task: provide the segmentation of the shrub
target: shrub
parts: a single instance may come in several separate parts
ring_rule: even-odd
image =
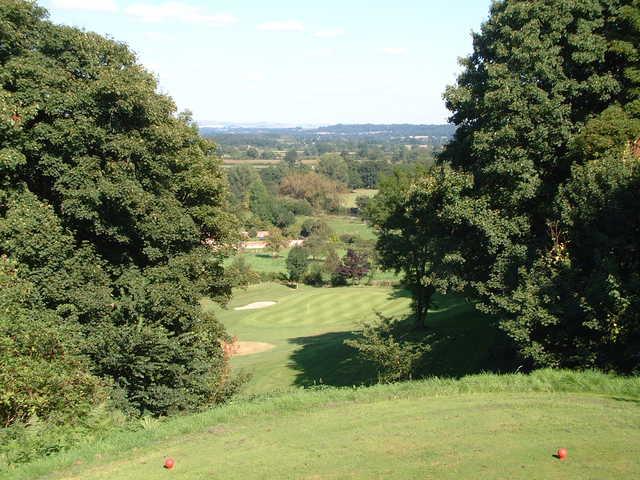
[[[322,266],[316,263],[315,263],[310,266],[309,271],[305,275],[303,281],[305,284],[313,286],[320,286],[324,285],[323,272]]]
[[[253,270],[246,260],[244,256],[238,255],[226,269],[225,274],[233,287],[246,287],[249,285],[257,283],[260,281],[260,274],[259,274]]]
[[[430,346],[422,341],[413,341],[409,339],[409,333],[406,326],[397,320],[378,314],[379,321],[365,324],[357,339],[345,340],[345,344],[357,350],[362,357],[374,363],[378,369],[378,378],[380,382],[391,382],[411,379],[423,355],[430,350]]]
[[[327,223],[322,220],[315,218],[309,218],[304,221],[301,227],[300,231],[300,235],[306,238],[312,235],[316,235],[324,239],[328,238],[334,233]]]

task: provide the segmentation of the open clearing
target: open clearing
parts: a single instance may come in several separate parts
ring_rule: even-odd
[[[373,372],[355,358],[352,350],[343,344],[344,339],[351,337],[362,321],[376,319],[376,311],[388,315],[405,315],[409,312],[410,300],[403,292],[396,289],[377,287],[316,288],[302,285],[295,289],[272,282],[251,286],[246,290],[237,289],[229,308],[223,309],[209,302],[203,302],[204,308],[212,309],[228,330],[239,341],[260,341],[275,345],[273,349],[255,355],[234,357],[231,362],[234,369],[252,372],[252,378],[242,392],[247,394],[264,393],[276,389],[280,390],[297,386],[308,386],[316,384],[345,385],[368,383]],[[237,306],[250,304],[267,298],[278,303],[268,308],[253,310],[235,310]]]
[[[330,389],[319,391],[302,391],[237,402],[197,415],[172,419],[145,431],[121,433],[14,473],[17,480],[34,479],[45,472],[50,480],[151,480],[171,478],[183,480],[312,479],[528,479],[567,480],[640,478],[640,382],[636,379],[612,379],[600,374],[544,371],[531,375],[483,375],[456,380],[443,379],[357,389]],[[569,449],[569,458],[562,462],[552,456],[560,446]],[[176,459],[176,466],[170,473],[161,467],[166,456]]]

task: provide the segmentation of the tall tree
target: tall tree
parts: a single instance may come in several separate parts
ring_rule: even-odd
[[[94,34],[48,22],[45,11],[25,0],[0,1],[0,172],[0,253],[16,264],[24,281],[34,285],[41,307],[54,312],[67,324],[83,334],[82,353],[91,360],[91,370],[123,390],[132,408],[162,414],[220,402],[228,385],[224,355],[218,340],[225,338],[224,328],[198,305],[203,295],[223,302],[231,292],[222,271],[226,248],[208,249],[203,242],[209,238],[222,248],[233,241],[237,227],[227,207],[227,184],[213,145],[202,139],[188,113],[178,115],[172,99],[157,92],[156,78],[137,63],[135,56],[125,45]]]
[[[456,239],[450,237],[456,230],[456,226],[438,212],[458,208],[461,194],[471,186],[471,177],[454,173],[448,168],[442,168],[431,173],[415,177],[407,171],[398,170],[381,182],[380,191],[372,200],[367,211],[367,216],[378,233],[377,248],[380,265],[385,269],[391,269],[403,274],[403,282],[412,294],[416,328],[424,328],[428,310],[437,291],[444,293],[463,290],[464,284],[459,274],[464,261]]]
[[[297,285],[305,274],[309,266],[309,252],[303,247],[295,246],[290,250],[286,260],[286,265],[290,281]]]
[[[446,147],[440,160],[472,176],[473,184],[458,207],[441,213],[463,230],[465,276],[481,299],[483,308],[501,315],[505,329],[520,346],[524,356],[536,364],[598,365],[594,362],[569,360],[561,355],[552,360],[544,353],[545,345],[557,353],[562,349],[553,347],[550,335],[535,335],[534,329],[520,328],[527,322],[543,324],[566,299],[559,298],[542,308],[538,300],[543,292],[532,290],[532,278],[539,278],[539,265],[556,248],[558,224],[563,227],[559,211],[560,194],[576,173],[594,157],[606,158],[612,147],[623,148],[637,135],[634,123],[640,116],[639,21],[640,4],[635,0],[554,0],[543,2],[505,0],[494,2],[489,19],[473,37],[474,51],[463,63],[464,71],[445,95],[448,107],[454,112],[451,119],[458,127],[454,140]],[[567,343],[576,343],[586,338],[588,330],[566,328]],[[589,243],[592,232],[583,231],[571,241],[581,244]],[[572,263],[571,270],[578,271],[583,265]],[[590,136],[589,129],[600,132]]]

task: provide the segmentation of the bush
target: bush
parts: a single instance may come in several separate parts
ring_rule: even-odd
[[[300,231],[300,235],[306,238],[312,235],[316,235],[324,239],[328,238],[334,234],[332,230],[327,223],[322,220],[315,218],[309,218],[304,221],[301,227]]]
[[[324,285],[323,272],[322,266],[316,263],[315,263],[310,266],[309,271],[305,275],[303,281],[306,284],[312,286],[320,286]]]
[[[295,246],[290,250],[286,260],[286,265],[290,281],[297,283],[303,278],[309,265],[309,260],[308,258],[309,254],[308,250],[303,247],[299,247]]]
[[[73,420],[86,414],[96,405],[105,401],[107,397],[107,389],[99,379],[91,374],[89,362],[80,353],[82,343],[80,330],[72,322],[68,322],[52,311],[37,305],[35,288],[31,283],[19,278],[15,263],[4,257],[0,257],[0,365],[0,423],[5,426],[27,422],[35,417]]]
[[[347,244],[353,244],[360,240],[360,236],[353,234],[346,233],[341,235],[340,236],[339,238],[342,243]]]
[[[423,355],[431,349],[430,345],[417,341],[408,340],[409,334],[405,326],[397,320],[378,314],[379,321],[364,324],[358,338],[351,340],[345,340],[345,344],[357,350],[362,357],[374,363],[378,369],[378,381],[384,383],[411,379]]]
[[[240,255],[233,259],[232,263],[225,269],[225,274],[233,287],[246,287],[252,284],[259,283],[262,277],[250,267],[244,256]]]

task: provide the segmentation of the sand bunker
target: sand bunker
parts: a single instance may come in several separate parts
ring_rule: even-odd
[[[254,354],[263,352],[271,349],[275,347],[275,345],[269,343],[261,342],[239,341],[234,343],[232,356],[241,356]]]
[[[255,302],[241,307],[237,307],[233,309],[235,310],[249,310],[265,308],[272,306],[276,304],[276,302],[268,301],[263,301],[259,302]]]

